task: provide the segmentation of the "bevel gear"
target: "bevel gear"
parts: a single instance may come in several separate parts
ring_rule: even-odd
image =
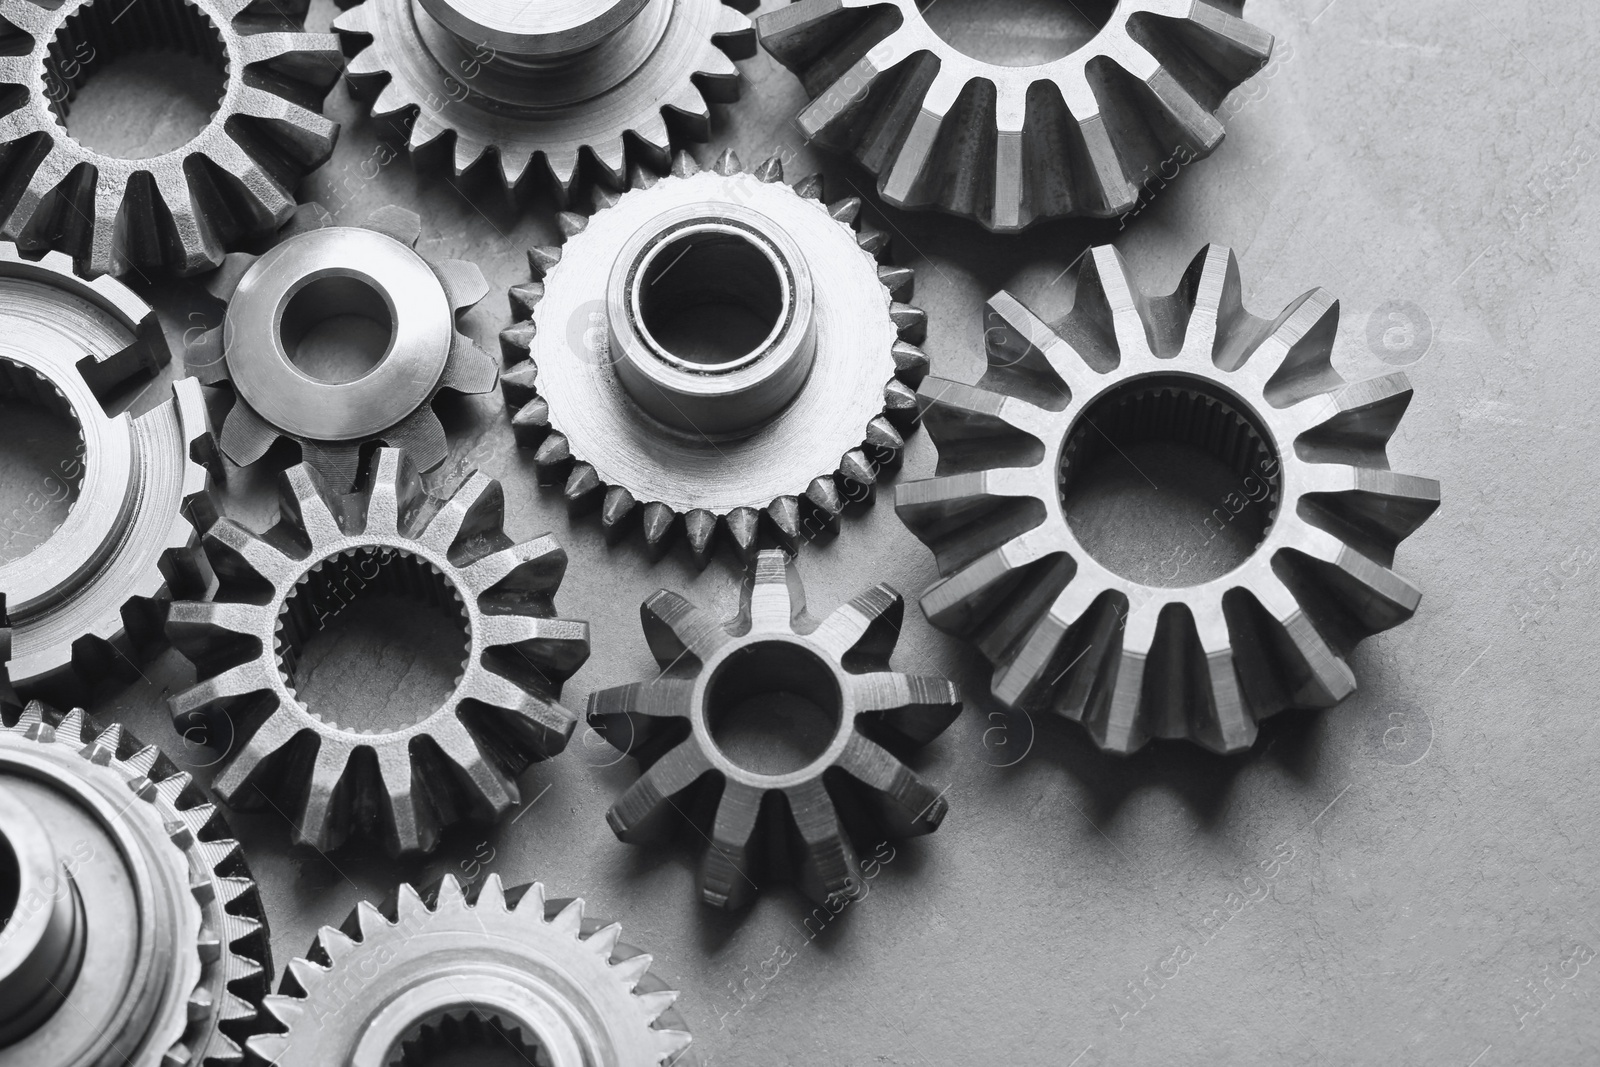
[[[222,451],[241,467],[258,461],[281,436],[299,444],[302,458],[342,493],[356,484],[362,446],[378,441],[404,450],[424,473],[438,467],[448,456],[445,431],[431,405],[443,390],[476,395],[492,391],[499,375],[494,359],[458,328],[457,318],[485,297],[489,289],[478,266],[466,260],[429,261],[414,250],[422,231],[418,214],[393,206],[377,210],[362,226],[320,225],[305,211],[295,221],[306,223],[260,257],[234,253],[209,284],[211,293],[228,304],[224,325],[208,332],[188,358],[192,371],[206,383],[229,381],[237,397],[218,434]],[[378,364],[352,380],[327,380],[296,366],[297,342],[325,320],[355,314],[387,328],[389,343]]]
[[[975,219],[992,231],[1018,231],[1041,219],[1063,216],[1114,217],[1133,208],[1147,184],[1174,176],[1162,172],[1208,155],[1223,141],[1224,128],[1215,116],[1227,94],[1268,62],[1273,36],[1242,19],[1243,0],[1119,0],[1092,38],[1064,57],[1032,66],[1008,66],[979,61],[949,44],[929,24],[917,0],[798,0],[757,20],[762,46],[800,78],[812,101],[797,117],[802,131],[817,142],[850,153],[876,176],[884,201],[905,208],[933,207]]]
[[[63,717],[34,701],[0,728],[0,851],[10,855],[16,877],[0,942],[0,1059],[4,1067],[219,1067],[243,1063],[239,1042],[259,1030],[257,1004],[268,989],[269,943],[257,891],[238,844],[199,788],[154,747],[141,745],[115,725],[98,732],[77,709]]]
[[[339,126],[321,114],[321,102],[343,67],[336,36],[301,32],[283,8],[303,14],[305,3],[260,5],[241,0],[139,0],[108,13],[109,0],[67,0],[59,4],[6,0],[0,3],[0,102],[13,101],[0,122],[0,231],[29,250],[56,248],[71,254],[84,274],[120,274],[137,267],[193,274],[216,266],[229,246],[269,232],[293,213],[295,185],[330,156]],[[185,144],[151,158],[121,159],[83,146],[65,127],[71,99],[96,68],[129,52],[155,49],[186,52],[218,67],[226,84],[207,125]]]
[[[927,373],[928,357],[914,345],[925,335],[926,315],[911,305],[913,271],[878,263],[889,241],[881,231],[857,232],[858,198],[824,206],[819,176],[787,186],[776,158],[747,174],[730,150],[707,172],[682,153],[666,179],[635,172],[632,191],[598,196],[602,207],[591,216],[561,214],[565,245],[529,250],[534,281],[509,291],[515,323],[501,333],[502,352],[510,364],[501,380],[518,442],[533,449],[540,482],[561,486],[574,510],[599,504],[606,537],[613,542],[639,523],[653,556],[661,555],[681,527],[698,566],[706,565],[723,530],[743,560],[753,558],[763,523],[790,549],[836,526],[846,503],[870,500],[883,469],[897,465],[917,408],[912,388]],[[698,335],[732,323],[747,329],[717,349],[695,348]]]
[[[379,450],[368,485],[352,495],[337,495],[304,463],[280,477],[281,520],[262,536],[225,517],[208,532],[204,545],[222,584],[215,602],[174,602],[167,626],[171,640],[196,666],[198,683],[169,701],[176,724],[225,718],[209,735],[236,738],[213,788],[235,807],[269,807],[293,822],[295,840],[329,850],[357,833],[378,837],[391,853],[435,848],[440,828],[465,817],[496,818],[519,801],[515,777],[531,762],[562,751],[577,719],[556,702],[561,683],[589,657],[588,624],[554,617],[553,598],[565,571],[566,554],[549,535],[516,544],[503,532],[504,498],[500,484],[474,471],[446,500],[427,496],[415,469],[400,450]],[[342,725],[302,702],[295,689],[297,660],[308,639],[367,589],[411,598],[459,612],[466,638],[461,672],[446,699],[408,724],[373,732]]]
[[[588,720],[614,746],[637,759],[645,772],[612,806],[607,817],[618,838],[630,843],[659,839],[685,820],[694,822],[709,843],[700,862],[699,887],[704,902],[729,909],[749,904],[763,878],[787,878],[818,902],[855,894],[864,886],[855,848],[869,835],[903,837],[932,833],[942,822],[948,803],[895,755],[930,743],[954,721],[961,709],[959,691],[949,680],[893,672],[888,665],[903,619],[903,598],[882,582],[818,621],[806,614],[803,588],[791,559],[779,550],[763,550],[735,617],[721,624],[676,593],[660,590],[640,607],[645,636],[663,671],[655,680],[598,691],[590,696]],[[717,736],[745,710],[759,705],[761,716],[781,722],[780,703],[797,698],[807,702],[832,724],[778,762],[765,755],[754,761],[742,750],[732,757]]]
[[[988,371],[976,387],[930,377],[921,388],[924,417],[941,454],[935,478],[901,485],[896,508],[910,529],[934,550],[942,577],[921,598],[925,616],[941,629],[971,638],[995,665],[992,693],[1009,708],[1050,709],[1082,723],[1102,748],[1130,753],[1152,737],[1185,738],[1224,753],[1251,746],[1260,720],[1288,707],[1332,707],[1357,685],[1345,658],[1358,641],[1410,618],[1421,592],[1391,570],[1397,546],[1429,517],[1440,503],[1437,481],[1389,471],[1385,448],[1413,394],[1403,373],[1348,384],[1332,367],[1339,304],[1320,288],[1302,296],[1273,321],[1244,310],[1237,260],[1215,244],[1199,253],[1170,297],[1141,294],[1115,249],[1095,247],[1077,261],[1075,306],[1058,324],[1046,325],[1004,291],[989,302]],[[1081,543],[1063,504],[1075,478],[1105,450],[1162,440],[1210,454],[1230,468],[1239,487],[1217,502],[1219,528],[1258,500],[1254,550],[1227,574],[1197,583],[1161,585],[1126,577],[1100,562]]]
[[[23,258],[12,244],[0,242],[0,396],[35,405],[76,426],[82,447],[52,470],[40,498],[40,515],[45,498],[72,501],[62,524],[25,556],[0,564],[0,584],[13,624],[10,679],[22,692],[70,701],[85,697],[87,685],[110,673],[128,674],[158,640],[170,597],[203,595],[211,579],[199,547],[199,533],[214,517],[205,465],[213,447],[198,382],[185,379],[171,385],[172,398],[137,416],[107,413],[115,394],[164,367],[171,357],[154,311],[114,278],[80,279],[65,254],[51,252],[36,261]]]
[[[541,883],[504,890],[497,874],[466,890],[450,875],[425,895],[404,883],[384,911],[363,900],[339,928],[323,927],[306,957],[291,961],[278,994],[266,997],[264,1008],[285,1030],[251,1038],[249,1051],[258,1062],[297,1067],[374,1067],[400,1062],[403,1050],[441,1028],[477,1019],[519,1039],[513,1046],[533,1050],[527,1061],[550,1067],[657,1067],[674,1061],[692,1040],[672,1007],[678,996],[649,971],[653,958],[619,942],[621,925],[585,919],[583,900],[547,901]]]
[[[732,61],[755,55],[755,35],[746,12],[756,0],[569,0],[553,5],[507,0],[368,0],[340,15],[334,23],[351,58],[347,75],[353,94],[372,102],[374,116],[410,115],[409,146],[414,154],[449,153],[457,176],[492,154],[498,161],[495,171],[506,189],[513,189],[531,171],[551,184],[564,204],[580,178],[580,157],[592,159],[604,181],[620,188],[629,162],[666,169],[673,143],[710,140],[710,103],[732,103],[739,95],[739,72]]]

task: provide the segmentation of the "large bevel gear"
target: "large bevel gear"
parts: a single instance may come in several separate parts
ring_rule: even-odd
[[[1440,501],[1437,481],[1389,471],[1385,448],[1413,393],[1403,373],[1347,384],[1331,364],[1339,305],[1320,288],[1295,301],[1273,321],[1244,310],[1237,261],[1228,249],[1211,245],[1193,261],[1174,295],[1147,297],[1130,281],[1120,255],[1108,246],[1091,249],[1076,265],[1076,304],[1060,324],[1045,325],[1006,292],[989,301],[988,372],[977,387],[931,378],[921,388],[926,420],[941,453],[936,478],[901,485],[896,509],[912,531],[934,549],[942,578],[921,598],[925,614],[937,627],[972,638],[996,666],[992,691],[1007,706],[1053,710],[1084,724],[1102,748],[1129,753],[1153,737],[1188,738],[1216,751],[1238,751],[1254,742],[1258,721],[1287,707],[1332,707],[1356,688],[1345,657],[1358,641],[1410,618],[1421,593],[1391,570],[1397,545],[1431,515]],[[1169,441],[1210,454],[1231,468],[1239,486],[1216,503],[1219,528],[1254,501],[1264,505],[1257,544],[1246,560],[1224,575],[1195,584],[1151,585],[1125,577],[1098,562],[1079,542],[1062,503],[1073,479],[1110,445],[1121,450],[1148,441]]]
[[[494,359],[458,328],[457,318],[487,295],[488,287],[478,266],[466,260],[429,261],[414,250],[422,232],[419,215],[389,206],[374,213],[363,226],[307,225],[259,257],[235,253],[209,285],[211,293],[229,304],[222,328],[209,331],[188,359],[197,376],[209,383],[229,380],[238,399],[225,417],[218,439],[223,452],[241,467],[258,461],[281,436],[298,443],[302,457],[342,493],[355,485],[362,447],[377,441],[403,449],[424,473],[442,465],[448,454],[445,432],[432,405],[442,390],[476,395],[493,390],[499,374]],[[379,363],[354,380],[327,381],[296,366],[293,344],[326,319],[355,314],[388,328],[390,342]]]
[[[707,172],[683,153],[663,180],[636,171],[634,189],[618,197],[604,195],[594,216],[561,215],[566,244],[529,250],[535,280],[509,292],[515,323],[500,335],[508,368],[501,381],[519,442],[534,449],[540,481],[561,486],[574,509],[598,504],[608,540],[639,524],[654,556],[683,528],[697,564],[705,566],[723,530],[743,560],[753,559],[763,522],[791,551],[836,524],[847,502],[869,500],[884,469],[896,465],[917,410],[912,389],[927,372],[928,358],[915,344],[926,334],[926,315],[909,304],[915,275],[910,269],[879,264],[888,236],[854,229],[861,203],[855,197],[825,206],[819,176],[787,187],[775,158],[747,174],[730,150]],[[705,304],[723,304],[704,318],[715,329],[730,303],[758,318],[763,332],[732,356],[683,356],[657,337],[653,314],[692,316]]]
[[[516,544],[503,532],[504,500],[501,484],[475,472],[446,500],[429,497],[404,453],[386,448],[377,453],[369,485],[354,494],[338,496],[305,464],[287,471],[280,480],[281,521],[259,537],[227,518],[208,531],[204,545],[222,585],[214,602],[174,602],[166,629],[175,646],[195,663],[199,683],[169,701],[176,723],[226,716],[209,735],[236,738],[213,788],[234,806],[276,808],[294,823],[295,840],[329,850],[356,833],[378,837],[391,853],[434,848],[442,827],[465,817],[496,818],[520,800],[515,778],[530,762],[562,752],[577,718],[557,703],[561,683],[589,657],[588,624],[554,617],[553,599],[565,571],[566,554],[549,535]],[[302,702],[294,688],[297,659],[307,640],[367,589],[416,599],[459,612],[467,638],[461,674],[443,703],[418,715],[414,723],[376,732],[343,727]]]
[[[581,158],[589,157],[613,188],[623,185],[628,160],[665,170],[673,142],[710,140],[710,102],[731,103],[739,95],[739,74],[732,61],[755,54],[755,34],[744,12],[755,6],[754,0],[568,0],[556,5],[515,0],[366,0],[334,21],[351,56],[347,77],[356,95],[373,101],[374,116],[412,115],[409,142],[412,152],[451,151],[456,175],[492,154],[505,187],[511,190],[530,172],[550,181],[564,202],[579,179]]]
[[[179,772],[156,748],[141,746],[116,725],[98,733],[78,710],[62,717],[34,702],[0,728],[0,844],[14,863],[0,953],[0,1063],[9,1067],[215,1067],[244,1062],[239,1043],[259,1029],[256,1005],[268,989],[269,945],[258,895],[238,843],[229,838],[222,818],[186,773]]]
[[[0,9],[0,67],[0,107],[10,108],[0,119],[0,230],[28,249],[56,248],[70,253],[85,274],[120,274],[137,267],[192,274],[217,266],[228,246],[271,231],[294,211],[294,186],[330,156],[339,127],[320,113],[321,101],[341,70],[342,58],[334,35],[298,32],[282,8],[304,10],[304,3],[250,4],[243,0],[139,0],[108,13],[109,0],[69,0],[58,4],[3,0]],[[225,75],[225,88],[206,127],[185,144],[152,158],[121,159],[87,148],[65,128],[66,113],[77,90],[96,68],[130,51],[164,49],[189,53],[215,65]]]
[[[171,386],[172,398],[139,416],[107,414],[105,403],[126,386],[166,365],[171,356],[154,312],[122,284],[106,276],[89,282],[75,276],[66,255],[51,252],[35,262],[23,258],[12,244],[0,242],[0,396],[36,405],[77,426],[82,449],[59,462],[39,496],[72,501],[65,519],[35,550],[0,566],[0,584],[13,626],[10,679],[22,691],[72,702],[85,696],[85,685],[109,673],[127,673],[159,639],[168,599],[203,594],[211,578],[199,549],[199,532],[214,518],[205,466],[212,445],[199,384],[186,378]]]
[[[995,231],[1017,231],[1041,219],[1062,216],[1112,217],[1132,209],[1145,185],[1215,150],[1225,133],[1215,114],[1229,92],[1266,64],[1273,36],[1241,19],[1243,0],[1120,0],[1094,37],[1061,59],[1030,66],[1004,66],[977,60],[952,47],[929,24],[917,0],[797,0],[792,5],[761,16],[757,26],[764,47],[800,77],[812,100],[797,118],[802,131],[820,143],[850,152],[878,178],[879,192],[888,203],[907,208],[934,207],[975,219]]]
[[[505,890],[498,875],[465,890],[452,875],[425,894],[404,883],[383,911],[363,900],[339,928],[323,927],[307,956],[290,962],[278,995],[267,996],[263,1007],[285,1030],[251,1038],[249,1049],[257,1062],[296,1067],[360,1067],[405,1062],[403,1051],[444,1028],[473,1020],[490,1024],[532,1063],[554,1067],[654,1067],[675,1061],[691,1040],[672,1007],[678,996],[649,971],[653,958],[619,942],[621,925],[585,919],[583,900],[548,901],[539,882]]]
[[[662,589],[640,608],[647,640],[663,671],[657,679],[592,693],[587,718],[613,745],[635,757],[646,771],[612,806],[607,818],[620,839],[630,842],[658,839],[687,818],[700,828],[708,843],[700,864],[700,895],[709,904],[732,909],[749,903],[764,878],[787,878],[818,902],[859,893],[864,885],[855,850],[859,843],[936,831],[948,809],[945,799],[890,751],[921,748],[951,724],[962,709],[957,687],[943,678],[907,675],[890,670],[888,660],[900,632],[904,600],[883,582],[817,621],[806,614],[803,589],[791,560],[780,550],[763,550],[736,616],[723,625],[677,594]],[[739,711],[760,704],[762,716],[776,715],[784,697],[802,697],[832,721],[831,736],[813,738],[811,761],[779,773],[762,773],[731,757],[716,736]]]

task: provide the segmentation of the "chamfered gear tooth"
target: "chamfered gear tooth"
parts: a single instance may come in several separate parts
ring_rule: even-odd
[[[738,612],[723,624],[664,589],[645,602],[642,613],[651,650],[663,669],[656,680],[598,691],[590,696],[588,722],[643,767],[643,775],[613,804],[607,820],[626,843],[669,839],[688,810],[706,810],[710,820],[709,846],[700,863],[700,896],[713,907],[741,908],[792,856],[799,864],[792,880],[807,894],[824,903],[865,890],[846,823],[872,835],[911,836],[936,830],[945,810],[943,797],[901,762],[900,755],[930,742],[956,719],[962,705],[955,685],[940,679],[907,676],[889,669],[904,604],[893,588],[882,584],[819,621],[807,615],[803,588],[792,560],[781,550],[763,550],[756,561],[753,581],[744,583]],[[833,734],[819,754],[799,769],[747,768],[717,745],[708,726],[729,708],[709,706],[719,700],[745,701],[785,692],[815,695],[826,689]],[[737,693],[720,695],[698,681],[702,676],[735,676]],[[819,671],[832,675],[832,683],[818,682]]]
[[[475,472],[444,499],[426,495],[415,468],[400,450],[380,449],[366,483],[353,494],[337,495],[304,464],[282,476],[279,524],[260,537],[225,519],[206,538],[222,584],[212,603],[178,602],[170,616],[171,637],[196,665],[197,684],[170,700],[181,732],[191,716],[228,716],[235,724],[258,723],[239,737],[220,768],[214,788],[233,804],[272,804],[294,823],[297,838],[325,850],[356,834],[375,833],[391,853],[432,850],[444,825],[468,814],[500,815],[517,800],[511,774],[564,748],[576,718],[556,703],[562,682],[588,658],[588,625],[554,617],[553,599],[565,571],[566,555],[549,536],[515,545],[504,532],[505,498],[498,483]],[[353,734],[302,701],[293,687],[298,649],[325,617],[341,609],[368,584],[420,597],[460,612],[466,636],[462,669],[449,697],[412,727]],[[493,716],[492,731],[455,714],[463,701]],[[376,775],[368,775],[354,758],[358,750],[375,763]],[[412,787],[418,773],[430,775],[426,792]],[[277,545],[303,546],[290,558]],[[441,760],[453,774],[427,770]],[[421,749],[412,744],[418,734],[432,740]]]
[[[1006,707],[1051,710],[1082,723],[1101,747],[1128,753],[1153,738],[1184,738],[1223,753],[1251,746],[1261,720],[1289,707],[1331,707],[1355,689],[1346,657],[1359,641],[1411,617],[1421,593],[1392,570],[1396,550],[1439,506],[1437,481],[1390,471],[1385,447],[1411,397],[1410,386],[1400,374],[1347,384],[1331,366],[1339,306],[1331,295],[1315,289],[1270,321],[1244,311],[1235,256],[1215,245],[1197,255],[1174,294],[1157,298],[1141,292],[1114,249],[1093,249],[1076,262],[1076,303],[1054,328],[1003,292],[990,300],[985,320],[989,368],[980,387],[928,378],[920,389],[923,417],[940,452],[936,477],[898,486],[896,508],[905,524],[934,551],[941,577],[922,596],[923,613],[937,627],[972,639],[995,666],[992,692]],[[1221,503],[1227,522],[1248,522],[1256,547],[1226,575],[1179,584],[1126,578],[1088,553],[1065,515],[1072,480],[1111,445],[1121,450],[1154,439],[1206,451],[1235,473],[1240,483]]]

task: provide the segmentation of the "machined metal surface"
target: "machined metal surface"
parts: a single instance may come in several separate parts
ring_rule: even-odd
[[[259,999],[266,993],[271,965],[258,894],[238,845],[200,789],[153,746],[142,746],[115,725],[99,732],[79,710],[63,717],[35,702],[0,723],[0,858],[5,861],[6,912],[0,931],[0,1065],[7,1067],[216,1067],[244,1063],[239,1042],[256,1031]]]
[[[880,196],[899,208],[936,208],[974,219],[994,231],[1018,231],[1041,219],[1063,216],[1115,217],[1133,208],[1145,191],[1164,185],[1185,165],[1212,153],[1225,135],[1216,113],[1230,92],[1269,61],[1274,37],[1240,17],[1243,0],[1133,0],[1086,4],[1098,25],[1090,38],[1061,58],[1018,66],[979,60],[950,44],[933,22],[926,0],[798,0],[757,20],[762,46],[799,76],[812,100],[797,117],[804,134],[831,148],[849,152],[877,177]],[[970,20],[995,17],[971,5],[964,11]]]
[[[321,114],[321,102],[342,68],[335,36],[300,32],[287,13],[303,13],[305,4],[252,5],[234,0],[144,0],[108,14],[106,0],[68,0],[59,4],[6,0],[0,7],[0,41],[8,58],[0,68],[0,88],[21,98],[0,120],[0,231],[29,250],[52,248],[70,253],[83,273],[119,275],[134,269],[193,274],[218,266],[227,248],[269,232],[293,214],[296,184],[331,155],[339,127]],[[206,126],[184,145],[149,158],[119,159],[84,145],[67,130],[66,116],[79,87],[101,67],[132,51],[167,50],[191,54],[221,71],[225,85]]]
[[[356,494],[337,495],[304,463],[282,475],[280,522],[260,536],[225,518],[207,533],[205,547],[222,585],[215,601],[174,603],[166,626],[172,641],[196,666],[198,683],[170,700],[179,731],[206,723],[211,738],[234,738],[213,788],[231,805],[279,810],[293,822],[295,839],[323,850],[339,846],[353,835],[375,838],[391,853],[433,849],[442,826],[467,817],[494,819],[519,802],[516,778],[530,762],[562,751],[577,719],[557,702],[560,684],[589,657],[588,624],[555,617],[553,599],[565,571],[566,555],[550,536],[514,544],[503,530],[504,498],[500,484],[475,473],[444,499],[428,496],[404,452],[387,448],[377,452],[369,481]],[[308,640],[366,590],[382,592],[456,612],[464,634],[460,674],[439,706],[417,709],[414,723],[341,724],[327,709],[306,706],[296,690],[298,659]]]
[[[696,563],[704,567],[724,534],[741,560],[752,560],[763,528],[791,550],[836,528],[847,504],[869,502],[880,477],[896,466],[916,410],[912,387],[926,374],[925,315],[911,305],[913,272],[879,263],[888,236],[854,228],[861,203],[855,197],[824,205],[820,177],[787,186],[777,159],[745,173],[736,155],[725,152],[708,172],[681,154],[670,176],[657,180],[636,171],[636,186],[589,216],[562,214],[565,245],[535,247],[528,255],[536,280],[509,291],[516,322],[500,335],[509,367],[501,381],[519,443],[533,449],[541,483],[560,486],[573,508],[598,507],[607,539],[617,540],[639,525],[652,555],[659,556],[682,529]],[[708,340],[699,332],[731,319],[744,321],[746,332]]]
[[[403,883],[384,910],[362,900],[340,928],[323,926],[308,955],[289,964],[280,993],[266,998],[264,1008],[285,1031],[253,1037],[249,1049],[260,1062],[311,1067],[381,1067],[410,1060],[404,1053],[434,1046],[445,1033],[470,1049],[473,1024],[487,1024],[485,1049],[510,1050],[540,1067],[652,1067],[676,1061],[692,1040],[671,1007],[678,996],[650,973],[652,957],[619,942],[621,924],[586,920],[583,899],[547,901],[542,883],[506,889],[494,874],[465,890],[452,874],[423,892]]]
[[[888,666],[903,618],[903,600],[893,588],[881,583],[818,621],[806,613],[804,593],[793,560],[780,550],[763,550],[742,592],[739,613],[723,624],[672,591],[657,592],[640,609],[646,637],[663,673],[654,680],[598,691],[590,697],[588,721],[615,747],[636,758],[645,772],[612,806],[607,817],[618,837],[630,844],[660,839],[692,820],[705,840],[699,868],[700,896],[713,907],[736,908],[750,904],[763,883],[775,877],[788,880],[817,902],[832,903],[858,898],[867,885],[857,853],[884,840],[933,833],[949,807],[942,794],[902,763],[900,755],[929,743],[952,723],[962,710],[957,687],[943,678],[897,673]],[[789,750],[776,753],[736,742],[740,718],[764,720],[784,735]]]

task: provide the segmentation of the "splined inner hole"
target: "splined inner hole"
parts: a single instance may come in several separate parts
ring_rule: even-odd
[[[827,751],[841,725],[842,699],[832,669],[816,654],[788,642],[774,641],[754,644],[736,652],[723,662],[706,690],[707,722],[713,742],[731,762],[747,771],[765,775],[780,775],[804,768]]]
[[[219,33],[206,14],[186,0],[94,0],[69,17],[47,49],[45,91],[57,120],[86,148],[120,158],[150,158],[186,144],[212,120],[226,90],[228,61]]]
[[[4,831],[4,827],[0,827],[0,937],[15,915],[21,888],[21,868],[13,847]]]
[[[748,237],[718,230],[684,234],[664,244],[635,279],[641,323],[660,347],[680,359],[711,369],[740,359],[759,349],[779,322],[784,306],[784,286],[769,256]]]
[[[404,1036],[387,1058],[386,1067],[553,1067],[553,1062],[529,1029],[513,1024],[507,1024],[497,1017],[485,1019],[474,1013],[449,1014],[420,1023]]]
[[[279,325],[280,340],[292,363],[305,373],[330,385],[353,381],[363,377],[385,359],[395,338],[394,314],[383,294],[363,278],[345,275],[331,275],[311,280],[294,293],[284,308]]]
[[[1182,374],[1133,380],[1101,397],[1076,419],[1067,439],[1060,474],[1063,507],[1076,538],[1097,561],[1121,576],[1148,586],[1178,587],[1201,584],[1227,573],[1247,560],[1269,531],[1279,502],[1281,476],[1279,458],[1267,437],[1235,400],[1199,378]]]
[[[288,684],[312,713],[347,730],[378,733],[404,728],[422,720],[447,700],[465,667],[470,638],[468,618],[448,579],[425,560],[404,551],[363,549],[333,557],[309,573],[286,600],[280,616],[279,661]]]
[[[973,59],[1002,66],[1028,66],[1058,60],[1086,44],[1109,22],[1117,6],[1116,0],[917,0],[928,26],[949,45]]]
[[[54,385],[21,364],[0,358],[0,427],[5,427],[0,442],[0,562],[8,563],[25,557],[47,541],[64,522],[79,494],[84,473],[85,443],[81,428],[70,405]]]

